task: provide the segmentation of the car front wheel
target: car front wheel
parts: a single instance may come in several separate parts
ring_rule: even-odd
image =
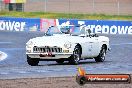
[[[71,64],[77,64],[75,65],[79,64],[79,63],[81,57],[81,53],[80,48],[81,47],[77,46],[74,48],[73,54],[70,59],[69,62]]]
[[[103,45],[102,48],[99,54],[95,59],[96,62],[103,62],[105,59],[106,53],[106,49]]]
[[[29,65],[33,66],[37,66],[39,62],[40,61],[36,58],[30,58],[27,54],[27,61]]]

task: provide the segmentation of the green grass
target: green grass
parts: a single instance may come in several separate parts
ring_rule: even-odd
[[[100,20],[132,20],[132,15],[118,15],[120,16],[116,15],[111,15],[97,14],[73,14],[69,13],[71,14],[65,13],[50,13],[46,12],[48,13],[42,12],[19,12],[9,11],[11,12],[7,11],[1,11],[0,14],[1,18],[2,16],[7,17],[16,17],[31,18],[43,18],[58,19],[86,19],[95,20],[93,19]]]

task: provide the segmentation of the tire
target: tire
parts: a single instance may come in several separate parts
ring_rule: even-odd
[[[29,65],[33,66],[37,66],[39,62],[40,61],[36,58],[30,58],[27,54],[27,61]]]
[[[79,62],[81,58],[81,51],[79,46],[75,46],[73,53],[73,54],[70,59],[69,62],[70,64],[74,64],[75,65],[79,64]]]
[[[106,50],[105,46],[102,46],[102,48],[99,54],[95,59],[96,62],[104,62],[106,54]]]
[[[65,61],[62,59],[58,59],[60,60],[57,60],[55,61],[59,64],[61,64]]]

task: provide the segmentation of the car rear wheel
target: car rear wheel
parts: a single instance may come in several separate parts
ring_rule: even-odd
[[[71,64],[75,64],[75,65],[79,64],[80,58],[81,60],[81,51],[79,46],[75,46],[73,53],[73,54],[70,59],[69,62]]]
[[[103,62],[105,59],[106,54],[106,50],[105,46],[102,46],[102,48],[99,54],[95,59],[96,62]]]
[[[55,61],[59,64],[61,64],[65,61],[62,59],[58,59],[60,60],[57,60]]]
[[[37,66],[39,62],[40,61],[36,58],[30,58],[27,54],[27,61],[29,65],[33,66]]]

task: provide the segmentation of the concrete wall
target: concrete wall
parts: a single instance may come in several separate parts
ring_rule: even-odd
[[[91,14],[95,13],[100,14],[104,14],[121,15],[132,15],[132,0],[27,0],[27,1],[24,6],[24,11],[29,12],[43,11],[44,12],[53,12],[70,13],[84,13]]]

